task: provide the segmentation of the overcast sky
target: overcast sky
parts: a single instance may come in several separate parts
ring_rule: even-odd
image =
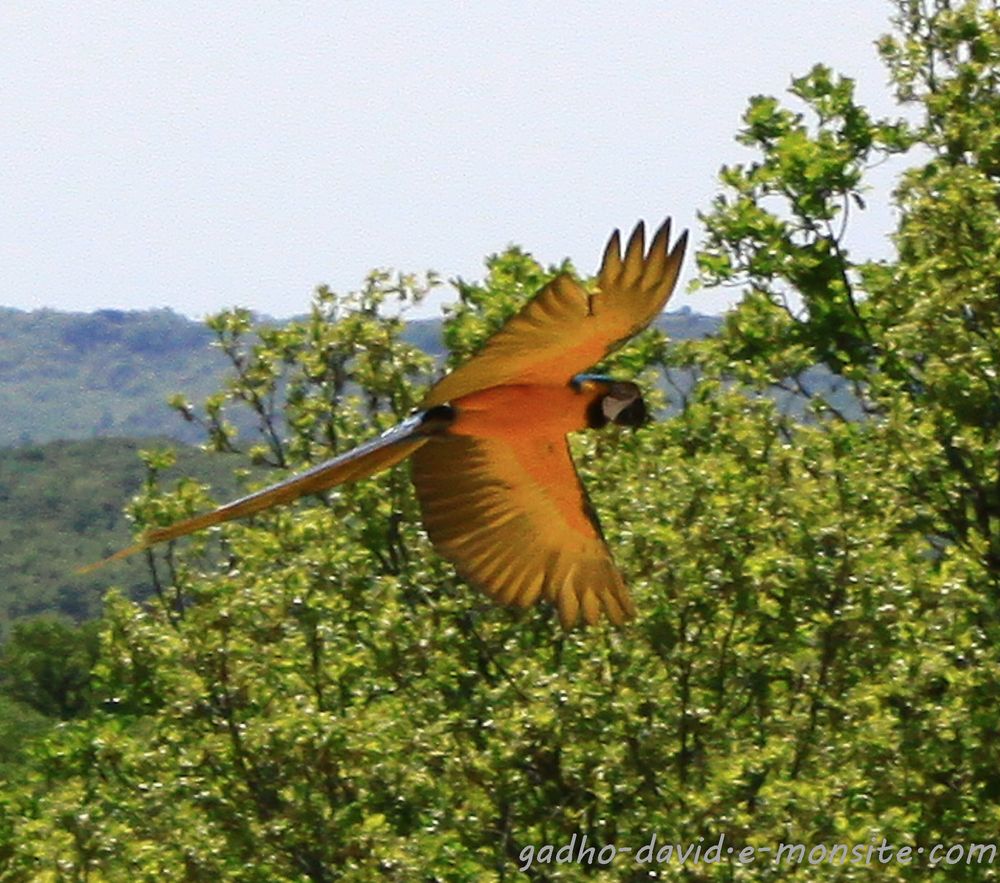
[[[570,256],[581,270],[594,270],[610,229],[670,216],[700,237],[695,213],[709,205],[719,165],[745,156],[732,140],[750,94],[782,94],[791,79],[820,60],[857,79],[860,98],[881,113],[894,113],[872,41],[888,29],[889,4],[880,0],[572,2],[83,3],[4,0],[0,7],[0,306],[70,309],[169,307],[193,317],[236,303],[279,317],[304,311],[316,283],[351,290],[373,266],[478,278],[484,256],[516,241],[546,263]],[[860,254],[884,255],[890,222],[885,174],[851,243]],[[728,293],[679,294],[672,304],[712,313],[726,305]]]

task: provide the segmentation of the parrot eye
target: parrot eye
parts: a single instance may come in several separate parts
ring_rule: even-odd
[[[634,400],[619,411],[617,415],[613,418],[616,424],[625,426],[638,427],[646,423],[648,419],[648,413],[642,397],[638,396]]]
[[[601,406],[602,413],[607,420],[620,425],[637,427],[646,422],[648,415],[640,390],[635,384],[624,382],[616,382],[602,401]]]

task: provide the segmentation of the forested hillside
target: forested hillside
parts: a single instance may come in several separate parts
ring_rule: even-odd
[[[178,418],[166,401],[179,392],[197,402],[217,390],[231,365],[214,344],[217,338],[210,327],[166,310],[144,311],[103,310],[88,314],[43,310],[27,312],[0,307],[0,412],[5,416],[0,426],[0,447],[67,439],[124,436],[128,437],[161,436],[191,443],[201,440],[198,428]],[[719,320],[684,311],[662,317],[662,327],[674,340],[713,333]],[[440,319],[408,321],[403,337],[434,357],[443,356]],[[238,415],[236,419],[247,429],[252,424]],[[256,320],[269,327],[283,322]]]
[[[737,138],[752,158],[723,168],[695,260],[702,283],[738,286],[743,297],[715,335],[670,346],[656,329],[637,336],[598,368],[639,381],[657,403],[656,378],[675,370],[692,379],[673,416],[640,428],[578,433],[572,453],[639,610],[634,623],[563,632],[545,605],[514,611],[493,605],[458,578],[428,543],[404,468],[155,551],[148,603],[110,591],[100,621],[80,629],[34,621],[15,628],[0,664],[0,877],[6,880],[460,881],[547,880],[997,880],[1000,865],[1000,12],[992,2],[894,2],[895,30],[879,42],[895,97],[909,120],[877,118],[855,100],[853,81],[820,64],[793,82],[786,98],[752,97]],[[268,328],[238,308],[210,319],[231,370],[216,395],[175,402],[220,457],[274,478],[360,443],[411,412],[440,367],[380,305],[414,306],[427,294],[427,279],[406,276],[342,296],[320,288],[304,318]],[[449,366],[468,358],[555,272],[514,248],[491,258],[483,281],[464,284],[441,329]],[[893,158],[907,165],[893,198],[898,220],[892,260],[859,263],[845,248],[845,229],[864,206],[869,169]],[[167,524],[206,504],[192,484],[173,492],[150,480],[132,508],[139,527]],[[866,419],[853,420],[808,380],[817,365],[854,393]],[[765,393],[802,386],[809,390],[806,420]],[[261,431],[237,436],[230,418],[239,410]]]
[[[150,472],[139,456],[140,450],[177,450],[177,465],[158,471],[158,479],[172,485],[183,476],[190,479],[193,486],[210,485],[221,498],[233,494],[237,487],[230,462],[163,439],[142,439],[103,439],[55,442],[0,450],[0,632],[0,644],[7,635],[10,622],[28,616],[50,613],[78,621],[97,616],[110,574],[99,572],[80,577],[74,571],[82,565],[97,560],[131,541],[130,525],[125,516],[126,503],[142,488]],[[123,563],[114,570],[113,581],[137,597],[148,597],[151,591],[146,564],[141,558]]]
[[[0,408],[6,417],[0,426],[0,446],[99,436],[172,436],[194,441],[196,434],[179,423],[166,405],[167,396],[182,389],[205,395],[217,387],[222,368],[220,357],[210,349],[211,333],[205,326],[166,310],[146,312],[101,311],[91,314],[74,314],[43,310],[28,312],[0,308]]]

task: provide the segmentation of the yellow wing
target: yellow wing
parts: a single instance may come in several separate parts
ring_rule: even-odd
[[[453,401],[471,392],[501,384],[564,384],[573,376],[586,370],[648,325],[661,312],[676,284],[686,244],[686,231],[670,249],[670,222],[668,218],[655,234],[647,255],[644,242],[644,225],[640,221],[630,238],[623,258],[620,253],[619,233],[616,229],[607,246],[598,276],[598,293],[589,296],[570,276],[557,276],[500,329],[473,358],[439,381],[423,400],[426,407]]]
[[[398,463],[427,441],[426,431],[430,425],[423,413],[411,417],[376,438],[302,473],[212,510],[167,526],[147,531],[138,542],[102,560],[79,569],[77,573],[87,573],[115,560],[119,560],[158,543],[178,538],[208,527],[251,515],[272,507],[290,502],[304,495],[323,491],[344,483],[368,477]]]
[[[535,438],[509,441],[458,436],[438,436],[413,454],[413,478],[428,534],[439,553],[454,563],[461,577],[486,591],[497,603],[527,607],[543,596],[557,607],[563,627],[572,627],[580,617],[592,625],[604,614],[617,625],[634,616],[634,605],[605,543],[598,521],[574,468],[565,437],[552,440]]]

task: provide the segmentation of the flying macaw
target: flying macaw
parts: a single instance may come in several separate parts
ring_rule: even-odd
[[[634,616],[635,609],[571,459],[567,433],[613,424],[639,426],[648,416],[640,389],[635,383],[582,373],[646,327],[661,311],[675,287],[686,245],[686,230],[670,248],[670,219],[658,229],[646,253],[643,222],[638,223],[622,255],[618,230],[610,237],[592,295],[565,273],[547,284],[485,344],[480,352],[432,386],[417,412],[376,438],[304,472],[201,515],[146,532],[137,542],[92,567],[128,556],[150,546],[372,475],[412,457],[412,475],[426,530],[437,551],[454,564],[461,578],[483,589],[497,603],[525,608],[543,597],[556,607],[563,627],[597,622],[603,613],[616,625]]]

